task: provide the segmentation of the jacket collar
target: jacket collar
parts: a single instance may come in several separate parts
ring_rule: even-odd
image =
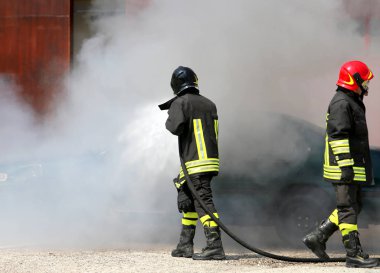
[[[192,94],[199,95],[199,90],[198,90],[194,88],[189,88],[187,89],[179,94],[178,94],[173,98],[165,102],[157,106],[161,109],[159,110],[168,110],[173,102],[175,100],[179,97],[184,95],[187,94]]]
[[[357,100],[361,101],[360,96],[360,95],[351,90],[345,89],[347,88],[339,87],[338,87],[336,91],[338,92],[342,92],[346,94],[348,96],[356,100]]]
[[[335,91],[340,92],[342,92],[343,93],[354,100],[357,103],[364,109],[365,109],[365,106],[359,94],[356,93],[352,91],[342,87],[338,86],[337,90]]]

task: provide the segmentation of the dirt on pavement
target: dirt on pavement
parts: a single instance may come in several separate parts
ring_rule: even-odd
[[[169,273],[173,272],[189,273],[254,272],[263,272],[294,273],[294,271],[303,272],[321,272],[338,273],[353,272],[361,273],[380,272],[380,267],[371,269],[354,269],[346,268],[344,263],[328,263],[312,264],[290,263],[270,259],[246,252],[242,253],[227,253],[227,259],[223,261],[195,261],[191,259],[181,258],[174,258],[170,256],[171,247],[164,247],[153,249],[137,249],[99,250],[41,250],[20,248],[14,249],[0,249],[0,272],[5,273],[48,273],[53,272],[76,273],[120,273],[124,272],[131,273],[139,272],[160,273]],[[314,257],[306,251],[282,251],[276,253],[297,257]],[[334,256],[342,256],[342,254],[335,254]]]

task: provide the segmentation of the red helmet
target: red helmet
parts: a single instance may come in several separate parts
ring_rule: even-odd
[[[365,63],[358,61],[354,60],[356,61],[350,61],[343,64],[340,70],[339,77],[339,78],[336,84],[344,88],[354,91],[359,87],[362,89],[363,88],[362,84],[364,81],[368,81],[372,79],[374,77],[371,70],[369,69]]]

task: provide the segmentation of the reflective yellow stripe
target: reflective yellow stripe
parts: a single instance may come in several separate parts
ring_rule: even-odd
[[[202,158],[199,159],[206,159],[208,158],[207,153],[207,149],[205,143],[203,130],[202,123],[202,122],[199,118],[199,126],[201,133],[201,137],[202,145],[204,152],[203,150],[204,154],[204,157]]]
[[[333,223],[338,226],[339,224],[338,216],[338,212],[336,208],[331,214],[329,217],[329,220]]]
[[[349,140],[347,139],[344,139],[340,140],[330,141],[329,143],[332,148],[341,147],[349,147]]]
[[[355,167],[354,165],[353,169],[355,174],[364,174],[364,175],[366,174],[365,169],[365,167]]]
[[[341,223],[340,225],[339,223],[339,228],[342,234],[342,236],[344,236],[348,234],[353,231],[358,231],[358,227],[357,224],[351,224],[345,223]]]
[[[342,154],[346,153],[350,153],[350,151],[349,147],[336,147],[338,148],[333,148],[332,150],[334,155]]]
[[[179,179],[181,181],[177,183],[175,183],[177,188],[178,188],[177,185],[179,185],[179,189],[186,181],[187,180],[183,177]]]
[[[355,174],[354,179],[356,181],[361,181],[365,182],[366,180],[366,176],[365,175],[363,176],[364,175],[359,175]]]
[[[324,173],[323,177],[328,179],[337,180],[341,180],[341,174],[334,174]],[[359,175],[355,175],[354,177],[354,181],[366,182],[366,176]]]
[[[325,160],[325,164],[327,165],[331,164],[329,162],[329,151],[328,140],[328,136],[326,133],[325,142],[325,155],[324,153]]]
[[[198,173],[209,172],[219,172],[219,166],[209,165],[210,166],[205,166],[192,168],[188,169],[188,173],[189,175]],[[184,174],[182,170],[180,173],[180,178],[183,178],[184,176]]]
[[[341,170],[339,166],[328,166],[324,165],[324,171],[329,172],[337,172],[341,173]]]
[[[194,129],[194,133],[196,141],[197,146],[198,154],[199,159],[207,159],[207,152],[205,144],[203,132],[202,123],[201,119],[194,119],[193,122]]]
[[[339,166],[339,167],[350,166],[354,165],[354,162],[352,158],[350,159],[345,159],[337,161],[337,162]]]
[[[219,159],[217,158],[209,158],[205,160],[199,160],[189,161],[185,163],[186,167],[188,168],[200,166],[207,165],[219,165]]]
[[[336,166],[328,166],[324,165],[324,172],[323,176],[328,179],[337,180],[341,180],[341,172],[342,174],[340,167]],[[357,181],[366,182],[366,175],[365,168],[363,167],[356,167],[354,166],[353,168],[355,176],[354,177],[354,181]]]
[[[204,215],[206,216],[201,217],[200,220],[203,226],[212,227],[216,227],[218,226],[216,222],[212,220],[210,216],[208,215]],[[218,213],[213,213],[214,216],[219,219]]]
[[[189,174],[194,174],[204,172],[219,172],[219,159],[215,158],[208,158],[210,159],[189,161],[185,163],[187,170]],[[184,178],[184,174],[182,168],[180,170],[180,178]]]
[[[339,172],[340,174],[341,170],[339,166],[328,166],[324,165],[324,170],[327,172]],[[363,174],[367,173],[365,171],[365,167],[359,167],[353,166],[354,173],[357,174]]]
[[[199,158],[201,158],[201,146],[200,146],[202,142],[201,143],[200,136],[200,130],[198,128],[198,123],[196,119],[193,120],[194,134],[195,138],[197,147],[198,155]]]
[[[178,190],[186,181],[187,180],[183,180],[179,182],[175,182],[175,185]]]
[[[332,149],[333,154],[335,155],[347,153],[350,153],[349,140],[350,139],[342,139],[340,140],[336,140],[330,141],[328,142]]]
[[[198,219],[198,213],[196,212],[185,212],[187,213],[183,213],[183,217],[188,218],[193,218]]]
[[[326,132],[325,139],[325,151],[324,155],[325,159],[325,163],[326,165],[330,165],[329,158],[329,151],[328,136]],[[329,117],[329,113],[327,113],[326,116],[326,128],[327,128]]]
[[[189,226],[196,226],[197,224],[197,220],[191,220],[183,218],[182,219],[182,225]]]
[[[202,217],[201,216],[200,220],[202,224],[206,221],[212,218],[208,215],[206,215]]]
[[[218,120],[214,120],[214,126],[216,139],[218,142]]]
[[[195,212],[185,212],[187,213],[183,213],[182,224],[188,226],[196,226],[198,218],[198,214]]]
[[[335,174],[337,175],[324,173],[323,177],[329,179],[336,180],[340,180],[341,178],[341,174]]]

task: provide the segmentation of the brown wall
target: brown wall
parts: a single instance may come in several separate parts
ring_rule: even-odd
[[[71,0],[9,0],[0,2],[0,74],[6,74],[15,80],[22,88],[22,94],[26,101],[32,105],[37,112],[44,113],[48,112],[49,104],[59,90],[59,86],[62,74],[68,70],[70,65],[71,39]]]

